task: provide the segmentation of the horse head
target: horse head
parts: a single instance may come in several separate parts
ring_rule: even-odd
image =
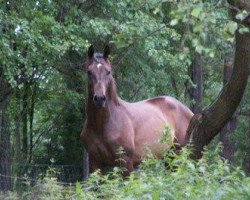
[[[108,59],[109,53],[110,55],[110,50],[109,46],[106,46],[103,52],[104,53],[100,53],[96,52],[92,44],[88,50],[88,59],[86,65],[86,70],[88,77],[88,87],[89,95],[93,100],[94,104],[99,108],[105,107],[106,102],[108,98],[111,98],[111,94],[110,90],[112,89],[113,79],[111,72],[111,64],[109,60]]]

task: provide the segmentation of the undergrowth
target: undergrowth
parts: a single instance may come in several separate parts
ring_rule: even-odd
[[[142,200],[185,199],[189,199],[193,200],[198,199],[226,199],[240,199],[238,200],[250,199],[250,178],[245,175],[241,169],[231,166],[219,156],[220,146],[218,146],[216,150],[212,151],[205,150],[203,158],[198,161],[195,161],[189,158],[190,152],[187,148],[182,149],[182,152],[178,155],[171,151],[166,152],[164,158],[160,160],[150,155],[143,161],[138,170],[134,171],[126,180],[122,176],[122,169],[116,167],[110,172],[102,176],[99,171],[92,173],[87,181],[66,186],[61,185],[55,177],[55,172],[53,168],[49,169],[45,177],[34,186],[30,187],[20,195],[14,192],[0,195],[0,199],[51,199],[55,200],[68,199],[86,200],[105,199],[124,200],[138,199]]]

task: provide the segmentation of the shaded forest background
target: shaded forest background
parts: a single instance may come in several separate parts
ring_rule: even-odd
[[[83,66],[88,46],[93,43],[100,51],[108,43],[112,48],[112,60],[119,96],[127,101],[135,101],[160,95],[169,95],[175,97],[189,106],[196,113],[206,106],[217,97],[221,89],[230,77],[232,70],[234,50],[234,34],[238,25],[232,19],[228,11],[230,7],[226,1],[219,1],[211,0],[205,1],[145,0],[133,1],[129,0],[121,1],[88,1],[83,0],[57,1],[48,0],[40,1],[0,1],[0,159],[0,190],[7,190],[20,187],[18,177],[26,176],[36,179],[40,173],[44,173],[51,163],[62,170],[61,181],[72,182],[84,179],[86,168],[86,154],[79,139],[85,114],[86,90],[86,78]],[[224,146],[222,156],[235,165],[241,166],[246,172],[250,174],[250,86],[248,81],[246,92],[240,106],[230,121],[210,147],[221,141]],[[241,10],[236,17],[240,21],[247,13]],[[238,30],[244,32],[249,30],[243,26]]]

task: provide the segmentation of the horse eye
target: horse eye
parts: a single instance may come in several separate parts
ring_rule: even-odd
[[[109,71],[107,71],[107,75],[110,75],[111,72]]]

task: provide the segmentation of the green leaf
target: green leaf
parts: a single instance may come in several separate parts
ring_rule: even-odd
[[[173,26],[177,25],[178,24],[178,20],[176,19],[174,19],[170,21],[170,25]]]
[[[201,32],[205,29],[204,28],[203,24],[200,23],[200,24],[195,25],[193,29],[193,30],[196,34],[196,32]]]
[[[197,7],[193,9],[191,13],[191,15],[197,18],[198,18],[199,14],[201,13],[202,9],[201,7]]]
[[[243,27],[239,29],[239,31],[241,34],[249,32],[249,28],[247,27]]]
[[[233,35],[237,29],[238,28],[238,24],[235,22],[232,21],[228,22],[226,26],[227,26],[227,31],[228,29],[229,33]]]
[[[214,58],[215,52],[214,51],[210,51],[209,53],[209,57],[212,58]]]
[[[202,53],[203,47],[201,45],[197,45],[195,48],[196,52],[198,52],[200,55]]]
[[[241,20],[241,21],[245,19],[246,16],[247,18],[248,12],[244,10],[243,12],[238,13],[235,17],[236,19]]]
[[[152,12],[155,14],[159,13],[161,11],[159,10],[161,9],[157,8]]]

